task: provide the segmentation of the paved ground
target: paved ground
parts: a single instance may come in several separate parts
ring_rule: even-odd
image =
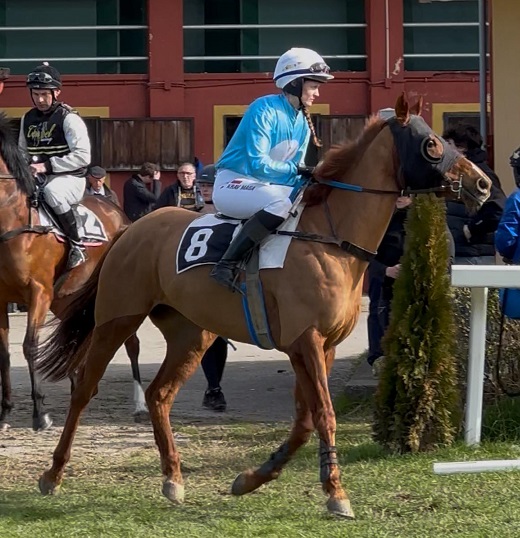
[[[290,421],[292,416],[292,392],[294,376],[289,362],[285,355],[275,351],[264,351],[249,345],[236,344],[237,350],[230,351],[222,385],[228,404],[227,412],[218,414],[202,409],[201,402],[206,382],[200,368],[179,394],[172,410],[172,424],[179,422],[216,423],[232,420],[261,421]],[[109,367],[100,385],[99,394],[91,403],[82,423],[86,425],[99,425],[133,424],[132,411],[133,384],[130,366],[124,350],[120,350]],[[15,405],[10,422],[12,429],[25,429],[31,426],[31,407],[28,369],[22,354],[21,344],[25,325],[25,314],[10,315],[11,329],[10,334],[13,388]],[[356,328],[349,338],[338,347],[337,357],[330,381],[331,391],[334,395],[343,390],[347,381],[354,374],[355,359],[367,348],[366,312],[363,312]],[[143,381],[146,385],[155,376],[164,355],[165,346],[160,333],[151,323],[146,322],[138,332],[141,342],[141,355],[140,362]],[[46,403],[56,426],[62,426],[69,403],[69,382],[45,385]],[[371,383],[369,370],[362,367],[350,382],[356,384],[365,384],[364,377]]]

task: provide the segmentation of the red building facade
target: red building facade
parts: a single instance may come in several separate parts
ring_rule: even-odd
[[[465,5],[464,20],[460,28],[450,26],[454,20],[446,20],[447,4],[422,0],[345,0],[334,5],[361,8],[365,20],[358,25],[363,37],[362,71],[335,71],[335,80],[323,87],[317,112],[338,116],[355,117],[366,116],[382,108],[393,106],[398,95],[404,91],[412,97],[424,95],[424,116],[436,130],[441,130],[450,117],[468,116],[473,118],[478,111],[479,92],[476,65],[478,50],[462,51],[421,52],[420,47],[447,40],[456,44],[461,31],[477,32],[477,3],[466,0],[452,3],[450,18]],[[74,61],[70,61],[64,75],[63,100],[79,109],[83,116],[95,118],[192,118],[192,136],[191,157],[196,156],[204,163],[214,162],[225,145],[229,118],[239,117],[250,102],[259,96],[275,91],[270,72],[191,72],[198,63],[185,59],[190,32],[206,32],[210,25],[204,21],[200,28],[188,28],[185,9],[186,0],[149,0],[143,3],[144,19],[141,30],[147,41],[142,62],[145,66],[142,73],[74,73]],[[48,59],[60,69],[60,62],[42,56],[36,47],[31,56],[36,61],[5,61],[15,74],[6,82],[1,107],[14,117],[18,117],[31,105],[22,74],[41,61]],[[111,186],[121,195],[122,184],[131,172],[123,166],[109,166]],[[328,30],[302,26],[300,36],[315,35]],[[292,46],[308,46],[303,38],[303,43],[289,41],[280,53]],[[167,183],[175,178],[174,172],[164,174]],[[263,59],[263,65],[275,65],[275,59]],[[424,32],[439,32],[424,40]],[[423,65],[437,68],[423,70],[420,65],[423,58]],[[4,19],[4,27],[9,26],[9,21]],[[206,43],[206,55],[211,44]],[[207,66],[210,60],[198,64]],[[326,56],[327,50],[318,50]],[[9,50],[3,56],[9,59]],[[334,70],[334,57],[330,62]]]

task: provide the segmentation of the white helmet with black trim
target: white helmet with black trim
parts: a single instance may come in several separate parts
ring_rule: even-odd
[[[292,48],[278,58],[273,77],[273,79],[277,87],[285,91],[291,88],[290,84],[300,79],[309,79],[321,82],[325,82],[334,78],[330,73],[330,69],[321,56],[316,52],[310,49],[304,48]],[[289,93],[295,93],[290,90]]]

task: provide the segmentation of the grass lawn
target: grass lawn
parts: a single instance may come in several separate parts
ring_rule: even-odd
[[[252,465],[262,463],[286,435],[286,426],[277,424],[236,424],[214,427],[183,427],[180,431],[190,437],[188,445],[181,447],[187,498],[183,506],[173,506],[160,494],[161,480],[157,451],[149,449],[107,457],[102,454],[84,459],[78,449],[74,452],[60,494],[54,497],[41,497],[37,490],[37,477],[50,462],[0,458],[0,538],[90,537],[94,538],[185,537],[382,537],[520,537],[520,472],[435,476],[432,471],[433,461],[520,458],[520,447],[505,443],[486,444],[474,450],[459,446],[427,455],[409,456],[387,456],[371,441],[369,424],[356,418],[343,418],[338,425],[338,445],[344,485],[350,493],[357,521],[338,520],[328,515],[320,488],[316,437],[298,454],[279,479],[248,496],[237,498],[230,495],[229,488],[237,473]]]

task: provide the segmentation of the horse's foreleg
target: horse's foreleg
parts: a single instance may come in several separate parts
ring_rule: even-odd
[[[295,404],[295,419],[288,439],[276,451],[272,453],[269,459],[257,469],[250,469],[240,474],[235,480],[232,487],[232,493],[236,495],[240,495],[248,493],[256,489],[265,483],[277,479],[284,467],[299,448],[306,444],[315,428],[314,425],[311,412],[304,396],[302,387],[297,379],[294,392]],[[335,354],[335,348],[331,348],[326,354],[326,366],[328,375],[332,366]],[[301,371],[301,375],[306,375],[305,371]]]
[[[132,334],[125,342],[126,351],[131,363],[132,373],[134,381],[134,406],[135,406],[133,415],[136,422],[140,422],[149,419],[149,415],[141,380],[138,361],[140,352],[140,342],[136,334]]]
[[[297,352],[291,358],[298,380],[301,384],[302,390],[312,414],[314,424],[318,432],[320,440],[319,452],[320,460],[320,479],[324,492],[328,495],[327,508],[333,514],[351,519],[355,518],[349,499],[340,482],[340,472],[335,444],[336,420],[328,386],[328,376],[334,356],[334,349],[324,353],[322,337],[315,329],[310,329],[298,339],[301,344]]]
[[[135,331],[143,321],[144,317],[139,315],[115,319],[100,327],[95,327],[85,363],[79,370],[66,421],[58,444],[53,454],[53,466],[41,476],[39,482],[39,487],[42,494],[54,494],[61,483],[65,466],[70,459],[73,440],[78,427],[81,414],[87,405],[97,392],[97,386],[108,365],[129,334]]]
[[[8,347],[8,341],[9,323],[6,303],[0,305],[0,373],[2,396],[1,402],[0,423],[0,431],[9,428],[8,418],[13,406],[11,399],[12,393],[10,371],[10,359]]]
[[[41,389],[41,379],[39,374],[35,370],[35,353],[38,342],[38,333],[44,322],[50,307],[51,301],[50,295],[43,290],[44,286],[38,283],[38,289],[32,294],[28,310],[27,324],[25,336],[23,343],[23,350],[25,358],[28,364],[31,384],[31,395],[33,402],[33,429],[36,431],[46,430],[52,426],[52,420],[48,413],[44,413],[44,395]],[[52,290],[52,286],[48,289]]]

